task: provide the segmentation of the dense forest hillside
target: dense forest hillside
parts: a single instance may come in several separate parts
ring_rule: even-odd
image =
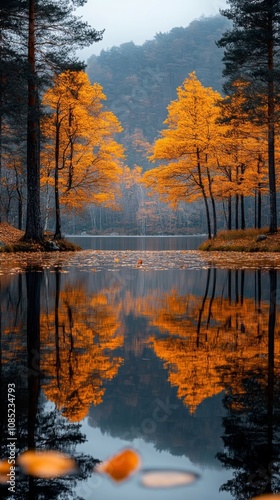
[[[99,56],[93,55],[88,60],[87,72],[92,83],[97,82],[101,84],[107,97],[107,105],[118,117],[123,127],[123,143],[127,150],[127,163],[131,167],[135,164],[139,164],[146,169],[148,162],[143,161],[143,157],[139,158],[139,140],[145,140],[151,143],[163,126],[163,122],[166,117],[166,108],[170,101],[177,98],[176,89],[191,72],[195,71],[198,78],[204,86],[208,86],[222,92],[222,50],[215,45],[229,25],[227,19],[219,15],[214,17],[205,17],[192,21],[187,28],[177,27],[166,33],[158,33],[153,40],[145,42],[142,46],[138,46],[131,42],[101,52]]]

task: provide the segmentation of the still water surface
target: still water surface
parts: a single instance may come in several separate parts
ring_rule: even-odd
[[[28,478],[18,473],[14,499],[126,499],[207,500],[248,499],[265,491],[280,491],[279,431],[280,427],[280,358],[279,281],[280,255],[205,254],[191,249],[169,250],[147,250],[147,242],[142,242],[143,247],[132,250],[86,250],[77,254],[0,255],[1,331],[1,459],[7,458],[7,388],[9,383],[16,383],[17,453],[29,448],[52,449],[67,452],[79,462],[81,474],[52,480]],[[128,445],[140,452],[143,468],[171,468],[197,473],[200,479],[191,485],[171,489],[149,490],[139,485],[140,472],[129,481],[116,485],[105,477],[91,473],[94,460],[104,460]],[[7,487],[1,486],[1,498],[8,498]]]
[[[206,235],[182,236],[101,236],[89,236],[85,235],[83,236],[68,236],[72,241],[79,245],[84,249],[101,250],[141,250],[152,251],[175,250],[196,250],[202,242],[206,240]]]

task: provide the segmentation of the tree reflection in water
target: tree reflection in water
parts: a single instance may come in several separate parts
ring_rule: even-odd
[[[61,275],[58,269],[55,274],[54,309],[47,310],[41,316],[42,340],[44,344],[42,367],[47,379],[43,384],[43,390],[49,400],[53,401],[66,417],[73,421],[79,421],[86,417],[91,404],[97,405],[101,403],[104,395],[104,381],[115,377],[123,358],[114,354],[115,350],[123,345],[123,335],[118,333],[119,323],[117,316],[118,308],[110,306],[106,293],[101,291],[98,293],[89,295],[82,282],[76,283],[75,287],[67,284],[61,291]],[[51,291],[47,297],[52,298]]]
[[[234,469],[234,477],[220,488],[225,491],[229,491],[233,497],[239,500],[245,500],[264,493],[280,492],[280,456],[279,452],[280,424],[280,379],[279,342],[277,337],[277,351],[275,351],[275,335],[279,336],[279,330],[275,332],[277,301],[277,274],[275,270],[269,270],[270,284],[270,294],[267,339],[267,352],[262,354],[263,362],[256,363],[254,370],[243,372],[236,388],[235,374],[233,371],[229,380],[226,367],[222,375],[222,380],[226,374],[224,405],[227,410],[227,416],[223,419],[225,452],[217,455],[225,467]],[[261,307],[261,293],[260,280],[258,280],[259,286],[259,307]]]
[[[44,274],[41,268],[26,271],[25,290],[21,275],[17,275],[17,280],[8,280],[1,289],[1,310],[6,312],[1,324],[1,408],[8,408],[7,389],[9,383],[15,384],[16,390],[16,441],[17,455],[28,449],[53,449],[71,454],[78,461],[80,472],[78,476],[58,478],[51,481],[22,475],[17,470],[16,479],[16,488],[12,498],[24,500],[33,500],[38,498],[63,499],[77,498],[73,491],[78,480],[85,479],[91,474],[93,465],[97,462],[93,457],[81,453],[75,454],[75,447],[86,439],[80,430],[81,424],[73,423],[62,417],[56,408],[51,410],[47,409],[45,397],[40,390],[40,385],[43,375],[41,368],[41,356],[42,352],[40,319],[41,287]],[[7,456],[7,412],[1,411],[0,423],[1,437],[0,448],[2,460]],[[10,492],[6,486],[1,486],[1,498],[11,498]],[[14,293],[10,295],[11,287]]]
[[[230,492],[237,500],[249,499],[258,494],[280,491],[279,425],[280,421],[280,358],[279,319],[276,314],[277,308],[277,271],[269,270],[269,296],[267,301],[262,301],[261,279],[260,271],[256,271],[255,299],[245,297],[245,270],[228,271],[227,288],[227,297],[215,294],[217,271],[213,271],[212,288],[210,292],[210,277],[212,270],[208,269],[205,285],[205,293],[201,296],[179,296],[175,291],[162,297],[160,305],[153,313],[152,324],[158,326],[164,337],[151,336],[150,341],[157,355],[165,362],[164,366],[168,369],[170,383],[178,388],[178,396],[183,399],[191,413],[195,413],[198,406],[204,399],[224,390],[223,403],[227,413],[223,419],[225,452],[218,452],[218,457],[226,469],[234,469],[234,477],[221,487],[222,491]]]
[[[78,423],[89,413],[94,425],[98,425],[102,432],[130,440],[141,437],[153,443],[157,450],[169,450],[172,455],[189,457],[194,464],[219,464],[234,471],[234,477],[220,488],[239,500],[248,499],[257,494],[279,490],[279,458],[276,446],[279,441],[280,399],[280,347],[276,271],[263,274],[258,271],[208,269],[199,273],[186,270],[173,274],[167,287],[163,273],[151,274],[138,268],[132,271],[128,287],[125,279],[107,281],[106,273],[64,273],[63,266],[58,264],[51,272],[40,268],[27,270],[25,274],[1,277],[1,403],[7,408],[6,386],[12,380],[17,386],[18,453],[30,447],[61,450],[77,458],[81,466],[81,478],[89,477],[94,458],[75,452],[76,446],[85,440]],[[43,480],[23,478],[18,487],[18,498],[39,498],[44,488],[46,498],[74,498],[73,490],[78,477],[56,479],[47,483]],[[6,414],[0,413],[1,457],[6,453]],[[219,441],[222,415],[224,450]],[[271,290],[267,294],[265,279]],[[152,428],[143,426],[143,422],[151,424]],[[220,463],[214,460],[217,452]],[[224,409],[220,408],[222,397]]]

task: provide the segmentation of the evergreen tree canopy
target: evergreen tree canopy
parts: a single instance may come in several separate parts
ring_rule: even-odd
[[[55,0],[38,0],[35,9],[36,20],[35,31],[36,42],[38,53],[38,63],[43,58],[43,64],[47,63],[53,68],[58,65],[60,69],[73,69],[74,65],[78,63],[77,59],[73,56],[75,49],[80,49],[102,39],[103,31],[97,31],[89,26],[87,22],[83,22],[75,13],[76,7],[82,6],[86,0],[78,0],[74,1],[62,0],[58,2]]]
[[[223,60],[225,64],[224,75],[229,78],[225,88],[229,91],[232,84],[238,80],[248,82],[245,105],[250,112],[250,119],[259,121],[259,110],[256,114],[256,105],[261,112],[262,121],[266,122],[267,128],[268,164],[270,200],[270,231],[273,233],[277,231],[276,188],[275,171],[275,130],[277,115],[277,107],[280,101],[280,71],[278,67],[279,63],[280,31],[279,21],[280,17],[280,2],[276,0],[227,0],[231,8],[221,11],[223,15],[233,22],[232,29],[226,31],[217,44],[225,49]]]
[[[231,8],[222,11],[223,15],[233,22],[233,27],[225,32],[217,45],[225,48],[224,56],[223,60],[225,64],[223,74],[231,81],[243,79],[252,83],[258,84],[258,88],[262,91],[261,83],[265,84],[272,79],[279,84],[280,69],[278,66],[279,58],[278,54],[280,45],[280,2],[273,0],[257,0],[253,1],[243,0],[230,0]]]

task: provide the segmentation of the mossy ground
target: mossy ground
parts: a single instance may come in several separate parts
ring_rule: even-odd
[[[270,234],[268,228],[264,228],[262,229],[250,229],[240,230],[222,231],[217,234],[217,236],[202,243],[198,250],[209,251],[228,251],[251,252],[280,252],[280,233]],[[265,239],[257,240],[261,235],[265,236]]]

